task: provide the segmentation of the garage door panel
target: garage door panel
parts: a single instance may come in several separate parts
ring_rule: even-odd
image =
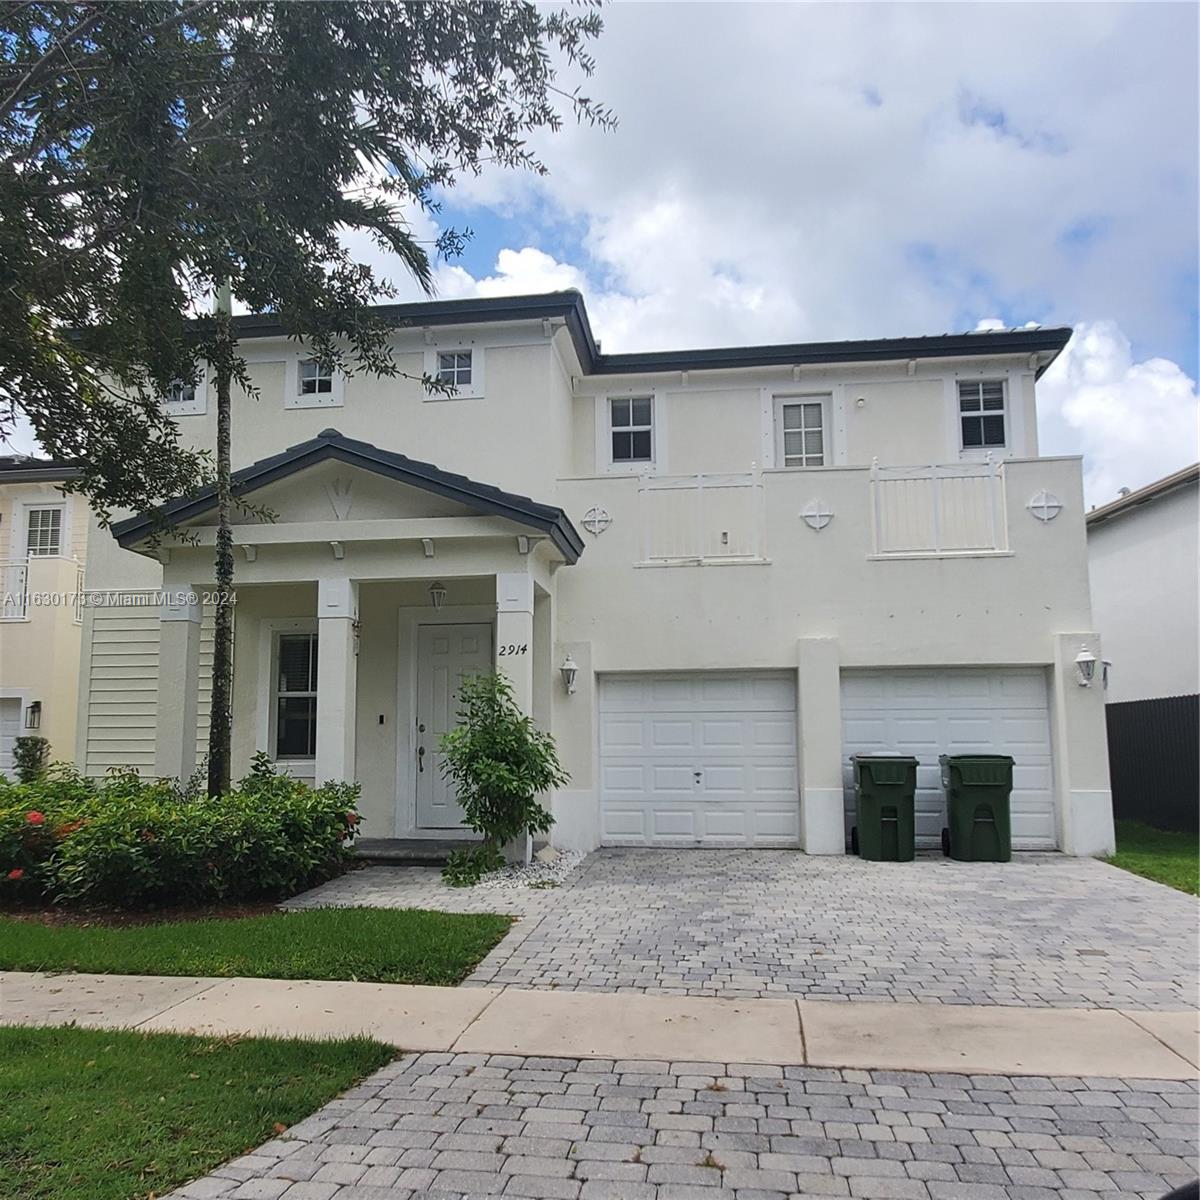
[[[0,774],[12,777],[14,772],[13,753],[16,738],[20,735],[22,701],[18,698],[0,698]]]
[[[794,678],[785,673],[734,672],[642,677],[633,687],[625,676],[600,677],[601,840],[608,844],[649,844],[796,845],[799,832]]]
[[[1011,803],[1014,845],[1023,848],[1054,848],[1056,839],[1047,692],[1044,672],[1027,668],[947,669],[940,671],[887,670],[844,673],[842,687],[845,797],[847,830],[854,821],[853,779],[848,757],[852,753],[907,753],[919,758],[915,810],[918,845],[927,848],[938,846],[945,819],[938,755],[945,753],[1008,753],[1014,758],[1014,790]]]

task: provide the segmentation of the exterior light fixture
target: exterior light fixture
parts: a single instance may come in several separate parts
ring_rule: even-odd
[[[1097,658],[1084,646],[1074,660],[1078,686],[1090,687],[1095,674]]]
[[[447,591],[443,583],[436,581],[429,586],[429,594],[432,605],[435,610],[440,610],[446,599]]]
[[[39,699],[30,703],[26,709],[24,725],[26,729],[36,730],[40,728],[42,708],[42,703]]]
[[[572,657],[568,654],[565,658],[560,668],[565,688],[568,694],[574,694],[576,690],[576,680],[578,668]]]

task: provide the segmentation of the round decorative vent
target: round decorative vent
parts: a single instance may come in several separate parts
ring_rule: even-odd
[[[598,535],[608,528],[612,519],[610,513],[602,507],[591,507],[584,515],[582,522],[583,528],[593,535]]]
[[[820,500],[812,500],[805,506],[800,515],[807,525],[815,531],[820,531],[829,525],[834,515],[828,506]]]
[[[1060,514],[1062,507],[1062,502],[1058,497],[1044,490],[1039,490],[1030,500],[1026,506],[1034,517],[1043,522],[1049,522]]]

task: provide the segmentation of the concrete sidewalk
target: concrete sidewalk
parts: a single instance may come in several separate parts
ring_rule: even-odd
[[[875,1069],[1190,1080],[1200,1074],[1200,1015],[1195,1012],[1140,1012],[1092,1009],[1045,1009],[899,1003],[855,1004],[790,997],[736,1000],[655,995],[426,987],[346,982],[99,975],[0,973],[0,1023],[14,1025],[74,1024],[103,1028],[333,1037],[364,1032],[405,1050],[625,1059],[660,1059]]]

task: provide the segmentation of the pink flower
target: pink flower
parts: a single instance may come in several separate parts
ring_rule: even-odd
[[[27,813],[26,819],[29,824],[37,826],[44,824],[45,820],[44,814],[39,811],[34,810]]]
[[[12,881],[18,881],[23,877],[24,873],[23,869],[16,868],[8,872],[7,878]]]

